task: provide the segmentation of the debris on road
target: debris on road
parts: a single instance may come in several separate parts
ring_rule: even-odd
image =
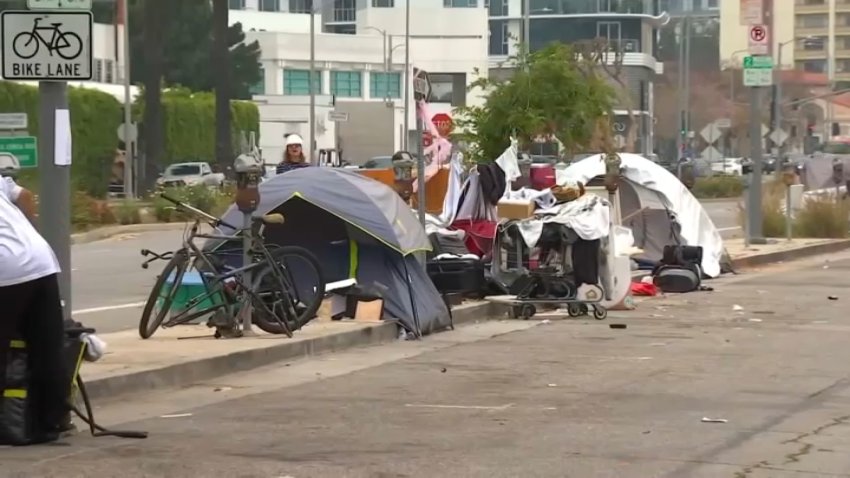
[[[183,413],[181,414],[173,414],[163,415],[159,417],[161,418],[179,418],[190,417],[194,415],[191,413]]]
[[[609,328],[614,329],[625,329],[627,328],[627,324],[613,323],[611,324],[609,324]]]
[[[828,299],[833,301],[837,301],[838,299],[838,297],[836,296],[828,296]]]
[[[762,319],[752,318],[750,318],[749,321],[752,322],[762,322]]]
[[[703,417],[700,422],[707,423],[728,423],[728,419],[717,418],[713,418]]]
[[[222,387],[216,387],[214,390],[214,392],[220,392],[232,390],[232,387],[229,387],[226,386]]]
[[[743,307],[737,304],[736,304],[734,305],[733,306],[733,311],[743,311],[744,309]]]

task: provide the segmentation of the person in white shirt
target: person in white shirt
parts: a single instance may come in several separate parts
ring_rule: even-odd
[[[30,379],[27,397],[37,422],[33,432],[32,442],[54,441],[64,429],[69,411],[67,402],[70,386],[63,356],[64,324],[58,277],[60,268],[53,250],[35,228],[35,202],[32,193],[21,187],[8,177],[0,177],[0,391],[5,390],[5,372],[10,340],[23,339],[27,344]]]

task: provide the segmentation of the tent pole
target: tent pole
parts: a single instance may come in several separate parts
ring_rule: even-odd
[[[402,261],[404,265],[405,279],[410,299],[413,314],[414,324],[416,331],[415,331],[417,339],[421,338],[422,336],[421,328],[417,309],[413,292],[412,284],[410,278],[409,269],[406,260],[407,260],[406,256],[402,256]]]

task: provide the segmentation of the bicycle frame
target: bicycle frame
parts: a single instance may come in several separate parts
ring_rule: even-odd
[[[232,307],[237,304],[231,302],[225,291],[225,283],[231,278],[238,288],[255,300],[261,297],[252,289],[251,284],[245,284],[241,278],[244,273],[264,266],[269,265],[275,278],[282,284],[286,284],[286,279],[281,266],[273,257],[267,247],[252,248],[251,253],[262,252],[263,260],[229,270],[225,272],[219,272],[219,268],[209,258],[209,253],[204,251],[195,244],[194,240],[198,238],[232,242],[243,241],[238,233],[245,233],[245,229],[237,231],[237,235],[209,234],[199,233],[201,220],[198,216],[191,227],[189,235],[183,239],[182,251],[188,251],[191,261],[185,270],[192,268],[202,271],[195,263],[200,260],[204,268],[215,272],[209,273],[201,272],[201,277],[208,291],[204,294],[191,298],[185,309],[165,322],[162,327],[168,327],[184,323],[226,307],[229,316],[235,315]],[[199,311],[192,312],[196,305],[221,294],[225,302]],[[199,216],[212,217],[199,210],[192,211],[191,206],[183,205]],[[175,277],[175,281],[182,281],[182,272]],[[292,307],[291,300],[288,306]]]

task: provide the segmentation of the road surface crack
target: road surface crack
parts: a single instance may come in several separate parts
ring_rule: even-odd
[[[779,466],[783,466],[799,462],[815,448],[814,444],[807,441],[806,440],[819,435],[830,428],[850,423],[850,414],[844,416],[832,419],[829,423],[822,425],[809,432],[803,433],[793,438],[781,442],[782,445],[798,445],[799,447],[796,451],[785,455],[785,461]],[[755,464],[745,467],[740,471],[735,473],[734,478],[746,478],[759,469],[767,469],[776,465],[771,464],[768,460],[764,460]]]

